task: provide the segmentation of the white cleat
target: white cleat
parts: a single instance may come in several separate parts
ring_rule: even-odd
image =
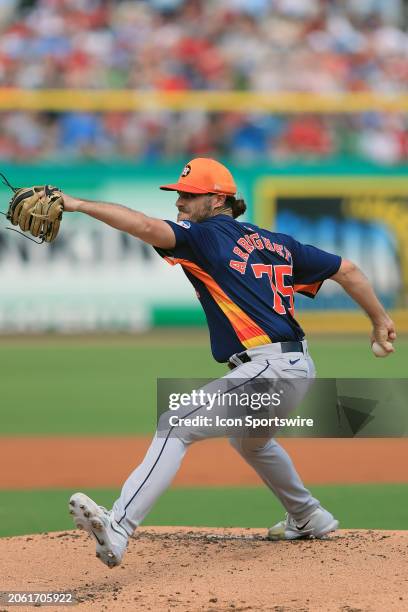
[[[339,525],[339,521],[335,519],[331,513],[319,506],[306,518],[302,521],[297,523],[291,515],[286,514],[286,518],[275,525],[268,530],[268,539],[273,540],[290,540],[310,538],[324,538],[327,534],[336,530]]]
[[[111,568],[120,565],[128,544],[128,535],[124,529],[114,520],[112,512],[110,512],[103,507],[98,505],[90,498],[82,493],[76,493],[70,498],[69,505],[69,511],[77,528],[86,530],[96,541],[96,557],[100,559],[104,564]]]

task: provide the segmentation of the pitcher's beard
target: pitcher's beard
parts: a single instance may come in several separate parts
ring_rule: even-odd
[[[179,211],[177,217],[177,221],[189,221],[198,223],[203,221],[213,216],[213,210],[209,202],[204,202],[199,209],[190,212],[184,211]]]

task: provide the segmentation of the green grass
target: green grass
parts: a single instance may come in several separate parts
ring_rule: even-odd
[[[221,527],[267,527],[283,517],[282,507],[269,491],[262,487],[242,488],[175,488],[168,491],[162,496],[146,520],[144,525],[175,525]],[[389,529],[407,529],[406,510],[408,503],[408,484],[368,485],[316,486],[312,488],[313,494],[340,520],[342,528]],[[72,523],[67,511],[67,502],[73,490],[53,490],[15,491],[0,491],[0,536],[25,534],[68,529],[72,529]],[[119,492],[111,490],[89,489],[85,491],[98,502],[109,508]]]
[[[90,345],[80,341],[76,344],[62,341],[58,343],[7,343],[0,347],[1,372],[0,377],[1,400],[0,417],[0,435],[37,435],[42,434],[75,435],[97,435],[146,434],[155,428],[155,398],[157,377],[209,378],[220,376],[227,370],[224,366],[213,361],[208,346],[201,341],[183,345],[166,342],[149,346],[148,342],[138,345],[101,343]],[[408,339],[399,340],[396,354],[387,359],[375,359],[372,355],[366,338],[352,339],[317,339],[310,342],[311,351],[320,377],[356,377],[389,378],[407,377]]]
[[[99,346],[65,346],[20,346],[0,348],[1,374],[1,435],[46,434],[115,434],[146,433],[154,429],[156,420],[156,377],[216,377],[223,373],[223,368],[211,360],[206,350],[201,347],[164,347],[117,346],[113,345]]]

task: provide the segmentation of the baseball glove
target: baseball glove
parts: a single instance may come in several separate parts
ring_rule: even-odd
[[[53,242],[58,234],[64,208],[63,199],[62,195],[58,189],[50,185],[16,189],[11,201],[6,215],[13,225],[18,225],[23,232],[28,232],[46,242]]]

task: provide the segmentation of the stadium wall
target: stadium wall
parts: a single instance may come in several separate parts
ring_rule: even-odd
[[[82,215],[65,215],[60,236],[54,244],[38,246],[5,229],[9,222],[0,220],[0,264],[3,287],[0,298],[0,332],[55,331],[138,330],[171,325],[191,326],[204,325],[205,321],[192,289],[181,270],[171,268],[148,246]],[[408,166],[380,167],[362,161],[338,159],[319,163],[238,166],[225,161],[231,168],[248,206],[246,218],[263,226],[294,235],[300,241],[314,244],[352,259],[364,269],[387,308],[395,311],[400,331],[408,331],[408,240]],[[121,203],[158,217],[175,218],[174,195],[158,190],[159,184],[174,180],[186,160],[171,164],[152,162],[148,164],[104,163],[13,165],[4,163],[1,168],[13,185],[50,183],[81,197]],[[352,333],[368,330],[368,322],[334,283],[326,283],[316,301],[300,296],[297,300],[298,313],[309,331]],[[6,210],[10,193],[1,185],[2,210]]]

